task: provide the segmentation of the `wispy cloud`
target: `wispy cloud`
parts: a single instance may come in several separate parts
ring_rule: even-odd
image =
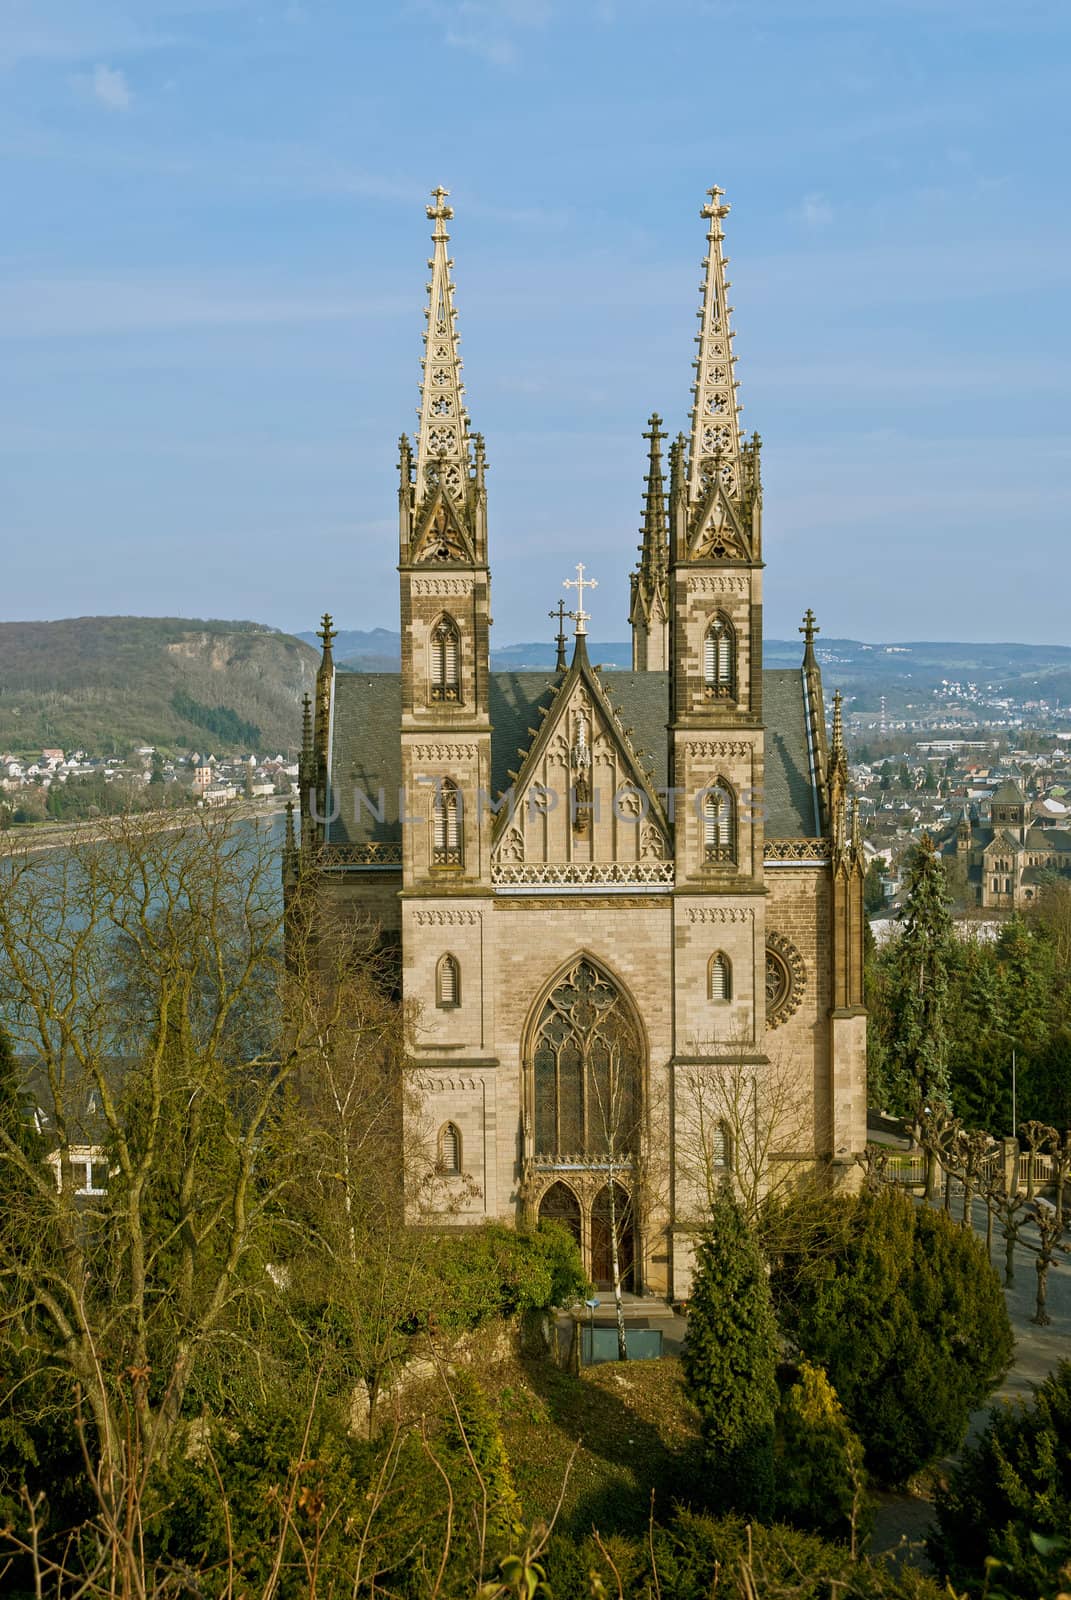
[[[94,69],[91,79],[92,93],[97,101],[111,111],[123,112],[129,109],[132,102],[132,94],[126,77],[122,70],[99,63]]]
[[[794,213],[807,228],[816,230],[825,227],[832,221],[833,215],[832,207],[820,192],[812,192],[805,195]]]
[[[0,339],[57,338],[199,327],[232,327],[346,321],[372,316],[383,317],[412,311],[409,298],[385,296],[357,297],[332,284],[307,284],[298,289],[207,279],[183,279],[164,277],[37,278],[5,283],[0,318]]]

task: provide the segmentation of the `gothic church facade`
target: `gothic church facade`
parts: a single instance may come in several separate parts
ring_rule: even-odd
[[[289,890],[305,883],[323,913],[375,922],[399,951],[401,991],[413,1008],[410,1127],[435,1175],[433,1220],[455,1223],[556,1217],[576,1234],[593,1278],[608,1281],[613,1255],[633,1288],[687,1295],[694,1238],[713,1182],[735,1171],[767,1184],[801,1167],[844,1178],[866,1139],[861,842],[849,796],[838,702],[828,738],[813,619],[808,611],[799,670],[763,670],[760,440],[740,432],[723,245],[726,206],[716,188],[703,208],[707,239],[690,431],[671,442],[665,482],[659,417],[650,418],[642,551],[631,586],[632,672],[602,672],[587,656],[584,570],[579,569],[571,651],[561,636],[555,672],[493,672],[490,667],[490,549],[484,442],[464,408],[444,190],[435,192],[419,437],[401,440],[399,502],[401,673],[361,674],[336,668],[328,616],[314,705],[308,705],[301,768],[300,842],[290,826],[283,870]]]

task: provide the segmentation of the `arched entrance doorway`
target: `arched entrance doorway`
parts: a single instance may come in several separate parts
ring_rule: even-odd
[[[622,1289],[633,1289],[634,1271],[634,1216],[631,1198],[620,1184],[616,1182],[612,1185],[606,1184],[596,1193],[591,1210],[591,1249],[590,1274],[597,1287],[607,1289],[613,1287],[613,1261],[612,1242],[616,1225],[619,1271]]]
[[[582,1247],[582,1227],[580,1202],[573,1190],[565,1183],[557,1181],[548,1189],[539,1206],[539,1219],[555,1222],[563,1227],[572,1234],[578,1246]]]

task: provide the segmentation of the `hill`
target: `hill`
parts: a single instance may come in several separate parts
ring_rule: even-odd
[[[296,748],[300,738],[302,693],[312,691],[318,655],[296,638],[251,622],[173,618],[85,617],[58,621],[0,623],[0,750],[37,751],[46,745],[98,755],[121,755],[144,743],[168,751],[211,750],[217,754],[252,749],[272,753]]]
[[[819,637],[817,651],[827,689],[839,688],[853,700],[853,710],[876,710],[884,694],[891,712],[920,694],[931,695],[946,682],[971,683],[1019,701],[1040,698],[1065,703],[1071,699],[1071,646],[1006,643],[906,642],[878,643]],[[358,671],[397,671],[400,657],[400,638],[397,632],[379,628],[370,631],[350,630],[340,632],[335,647],[335,658],[344,669]],[[556,646],[549,640],[492,647],[491,664],[495,670],[553,670]],[[802,642],[798,639],[766,639],[763,658],[767,667],[798,667],[802,658]],[[588,643],[589,656],[609,669],[630,669],[631,644],[621,640]],[[298,636],[315,644],[313,632]]]

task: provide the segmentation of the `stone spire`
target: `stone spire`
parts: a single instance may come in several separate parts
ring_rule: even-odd
[[[660,431],[662,418],[653,412],[644,438],[649,441],[649,468],[645,479],[644,514],[639,564],[631,576],[631,600],[629,618],[633,631],[633,670],[664,670],[668,663],[666,635],[668,630],[669,600],[668,568],[669,558],[668,520],[662,462],[662,443],[667,436]]]
[[[722,202],[723,191],[716,186],[708,191],[709,201],[699,214],[709,222],[701,305],[697,314],[701,328],[695,339],[699,347],[694,390],[688,470],[688,497],[692,506],[705,498],[716,475],[730,498],[739,499],[743,486],[742,447],[733,373],[734,361],[727,294],[730,284],[724,273],[729,259],[723,255],[724,234],[720,225],[731,208]]]
[[[454,287],[450,275],[454,263],[448,256],[446,223],[453,218],[453,208],[445,203],[449,191],[439,187],[432,191],[433,204],[426,207],[427,218],[434,222],[428,307],[425,312],[428,326],[423,336],[425,344],[416,459],[415,507],[418,511],[435,483],[439,481],[453,500],[460,504],[468,491],[471,464],[467,414],[463,406],[462,366],[453,297]]]

